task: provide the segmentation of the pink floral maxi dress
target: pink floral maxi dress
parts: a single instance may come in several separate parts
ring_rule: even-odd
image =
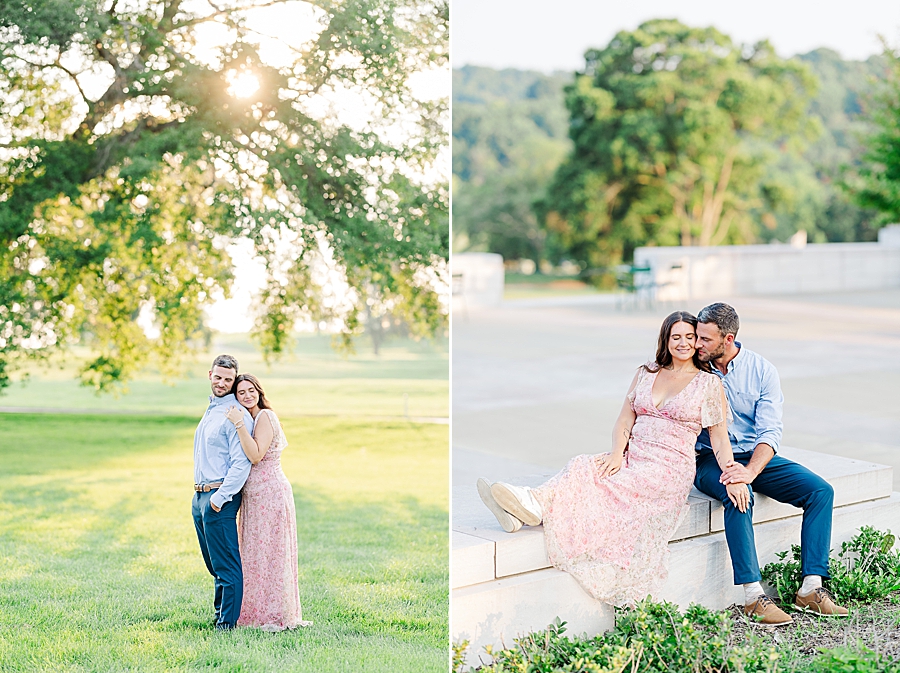
[[[636,417],[621,470],[611,477],[600,479],[595,455],[580,455],[572,458],[562,471],[533,492],[542,506],[544,533],[550,562],[556,567],[573,575],[584,589],[598,600],[616,605],[632,605],[658,590],[667,578],[668,542],[688,511],[687,500],[695,474],[695,441],[701,429],[723,422],[721,383],[715,375],[701,372],[679,393],[658,409],[653,405],[651,389],[657,375],[640,368],[635,388],[629,396]]]
[[[268,415],[274,431],[272,442],[263,459],[253,467],[243,489],[238,532],[244,579],[243,600],[238,625],[257,627],[267,631],[277,631],[309,624],[303,621],[299,598],[296,514],[291,485],[282,471],[280,457],[288,443],[275,413],[267,409],[259,412]]]

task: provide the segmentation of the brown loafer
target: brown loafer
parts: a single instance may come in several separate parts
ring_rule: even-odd
[[[837,605],[832,596],[826,589],[821,587],[804,596],[798,593],[795,596],[793,607],[796,610],[815,614],[819,616],[832,617],[844,617],[848,616],[849,612],[847,608]]]
[[[764,594],[760,594],[754,602],[744,607],[744,614],[756,622],[756,623],[773,626],[778,626],[791,624],[794,620],[789,615],[778,607],[771,598]]]

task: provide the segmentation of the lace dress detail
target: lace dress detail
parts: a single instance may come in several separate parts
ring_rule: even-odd
[[[261,410],[269,417],[274,433],[271,445],[262,460],[252,467],[243,491],[238,530],[244,580],[243,600],[238,625],[256,627],[266,631],[277,631],[312,624],[303,621],[299,598],[296,514],[291,485],[282,471],[280,459],[282,451],[288,444],[277,416],[270,410]]]
[[[722,384],[715,375],[701,372],[680,392],[659,409],[653,405],[651,389],[657,375],[642,368],[633,392],[629,396],[636,417],[622,469],[611,477],[600,479],[594,455],[582,455],[572,458],[562,471],[540,487],[531,491],[542,505],[544,532],[549,558],[554,566],[573,575],[584,589],[598,600],[620,606],[631,605],[658,591],[667,577],[668,543],[689,509],[686,502],[695,474],[695,442],[701,428],[719,424],[726,416],[722,407]]]

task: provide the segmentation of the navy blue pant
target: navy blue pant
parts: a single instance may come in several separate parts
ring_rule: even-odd
[[[210,497],[216,490],[206,493],[195,493],[192,503],[192,513],[202,555],[208,570],[215,580],[214,606],[217,626],[227,628],[233,627],[239,618],[243,595],[243,575],[238,540],[236,518],[241,502],[241,493],[237,494],[217,512],[210,507]]]
[[[776,454],[750,486],[750,503],[746,512],[742,513],[730,502],[724,485],[719,482],[721,471],[712,452],[707,449],[698,452],[695,486],[702,492],[721,501],[724,506],[724,528],[731,557],[735,585],[760,581],[761,577],[752,524],[752,513],[754,502],[754,491],[776,500],[803,509],[801,533],[801,571],[803,576],[814,575],[829,577],[828,568],[832,525],[833,489],[825,480],[806,468]],[[752,456],[752,452],[735,453],[735,461],[747,465]]]

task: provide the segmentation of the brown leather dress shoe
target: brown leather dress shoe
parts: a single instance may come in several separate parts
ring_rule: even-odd
[[[825,589],[821,587],[804,596],[799,593],[796,593],[793,606],[796,610],[815,614],[819,616],[834,617],[846,617],[849,613],[848,609],[837,605],[829,592]]]
[[[760,594],[754,602],[744,607],[744,613],[757,623],[772,626],[778,626],[791,624],[794,620],[789,615],[778,607],[771,598],[764,594]]]

